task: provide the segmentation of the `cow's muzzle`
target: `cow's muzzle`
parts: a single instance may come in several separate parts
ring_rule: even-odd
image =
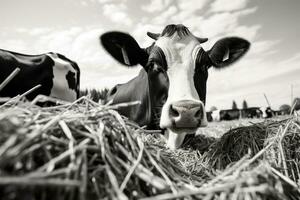
[[[166,109],[168,116],[165,121],[161,122],[161,128],[165,128],[166,130],[165,134],[167,142],[167,147],[171,149],[175,149],[179,148],[182,144],[186,135],[189,134],[195,133],[199,127],[203,127],[207,125],[207,120],[206,118],[204,105],[200,101],[186,100],[182,100],[180,101],[172,102]]]
[[[190,100],[181,100],[183,101],[178,101],[171,104],[169,110],[169,116],[171,120],[172,124],[172,128],[177,129],[187,129],[196,128],[200,126],[202,118],[203,118],[203,106],[198,102],[197,102]]]

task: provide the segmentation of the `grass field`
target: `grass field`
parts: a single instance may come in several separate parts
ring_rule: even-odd
[[[198,130],[197,134],[204,134],[212,137],[216,137],[218,138],[222,136],[223,134],[231,129],[243,126],[247,126],[252,125],[258,123],[264,122],[264,119],[260,118],[253,118],[246,119],[248,118],[244,119],[234,120],[229,121],[211,122],[208,123],[208,127],[204,128]],[[277,121],[279,121],[287,118],[290,116],[280,116],[272,118],[272,120]]]
[[[124,104],[109,106],[104,106],[96,103],[85,97],[81,97],[78,101],[71,103],[60,102],[58,106],[42,108],[21,99],[12,99],[0,107],[0,199],[31,199],[35,200],[52,199],[78,199],[82,200],[105,199],[209,199],[240,199],[244,200],[265,199],[300,199],[299,181],[300,147],[300,119],[296,116],[286,116],[269,120],[263,120],[259,119],[209,123],[209,127],[201,129],[195,137],[187,137],[182,148],[174,151],[166,148],[163,136],[143,129],[119,115],[114,109],[121,106],[130,106],[130,104]]]

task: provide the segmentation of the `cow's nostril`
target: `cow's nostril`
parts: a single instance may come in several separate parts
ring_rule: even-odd
[[[202,117],[202,113],[200,108],[195,114],[195,118],[201,118]]]
[[[178,117],[180,115],[178,111],[177,112],[176,108],[174,108],[171,104],[170,109],[170,113],[171,117]]]

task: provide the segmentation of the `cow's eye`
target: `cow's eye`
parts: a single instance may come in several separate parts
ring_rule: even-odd
[[[149,61],[146,66],[146,71],[148,72],[152,71],[154,64],[152,61]]]
[[[162,68],[158,65],[156,63],[153,67],[152,71],[157,73],[162,72]]]
[[[163,103],[165,103],[167,99],[167,92],[166,94],[165,92],[161,94],[160,102]]]
[[[162,68],[158,63],[154,62],[150,62],[148,65],[148,72],[158,73],[163,72],[163,69]]]
[[[203,51],[199,51],[197,56],[196,57],[196,69],[203,72],[207,72],[209,67],[211,66],[211,63],[209,59],[207,54]]]

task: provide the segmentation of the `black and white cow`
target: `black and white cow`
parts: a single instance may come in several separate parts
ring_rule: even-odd
[[[228,109],[224,110],[216,110],[212,112],[212,117],[213,121],[220,121],[225,120],[227,121],[232,120],[236,120],[240,118],[241,116],[241,110],[237,109]]]
[[[274,111],[270,108],[272,107],[267,106],[269,107],[260,107],[260,111],[261,111],[263,119],[264,118],[272,118],[274,115]]]
[[[167,146],[172,149],[176,149],[182,144],[186,134],[195,133],[196,129],[207,125],[207,121],[204,107],[206,98],[206,84],[208,76],[208,70],[212,65],[216,68],[223,68],[233,63],[246,53],[251,43],[241,38],[235,37],[230,37],[222,39],[216,42],[210,50],[205,51],[200,44],[208,40],[205,38],[199,38],[195,36],[183,25],[169,25],[164,28],[161,34],[147,33],[147,35],[156,41],[150,46],[146,48],[141,48],[133,37],[126,33],[120,32],[109,32],[104,34],[100,37],[102,45],[107,51],[111,55],[122,64],[128,66],[133,66],[139,64],[143,67],[137,77],[124,84],[116,85],[110,92],[110,98],[114,103],[137,101],[141,101],[140,105],[133,107],[119,109],[120,113],[135,121],[142,126],[146,125],[150,129],[164,129],[167,140]]]
[[[212,111],[208,111],[210,112],[206,112],[206,117],[208,122],[212,122],[213,120],[212,115]]]
[[[262,112],[260,109],[260,107],[251,107],[247,108],[241,109],[241,118],[261,118],[263,113]]]
[[[19,73],[0,91],[0,97],[13,97],[26,92],[27,91],[40,84],[40,87],[25,97],[30,100],[34,99],[37,95],[41,94],[67,101],[75,101],[79,96],[80,71],[77,64],[64,56],[60,54],[51,52],[46,54],[34,55],[26,55],[10,51],[0,49],[0,84],[17,68],[20,69]]]

